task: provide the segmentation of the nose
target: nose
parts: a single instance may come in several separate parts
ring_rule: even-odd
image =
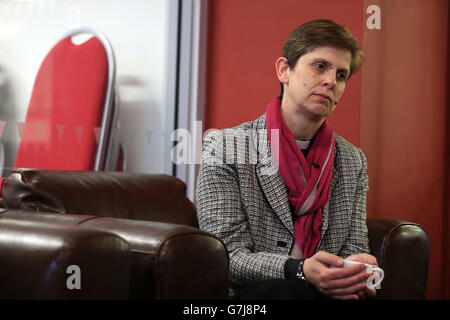
[[[324,77],[324,81],[323,83],[326,88],[330,90],[332,90],[335,88],[336,84],[336,72],[332,71],[334,70],[329,70],[331,71],[325,73]]]

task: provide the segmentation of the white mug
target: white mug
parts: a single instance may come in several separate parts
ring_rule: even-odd
[[[368,288],[372,289],[373,288],[377,289],[381,289],[381,283],[384,278],[384,270],[375,265],[372,265],[356,261],[346,260],[344,260],[344,267],[352,266],[358,264],[362,264],[366,265],[366,272],[371,274],[367,280],[366,283]]]
[[[368,288],[372,289],[373,288],[377,289],[381,289],[381,283],[384,278],[384,270],[375,265],[372,265],[361,262],[348,260],[344,260],[344,264],[343,267],[347,267],[352,266],[358,264],[362,264],[366,265],[366,272],[371,274],[367,280],[366,283]]]

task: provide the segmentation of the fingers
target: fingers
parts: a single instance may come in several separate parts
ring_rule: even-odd
[[[376,289],[370,289],[370,292],[369,297],[374,298],[376,295]]]
[[[366,288],[364,291],[366,296],[372,298],[376,296],[376,289],[374,288]]]
[[[342,258],[326,252],[319,252],[310,258],[306,259],[304,266],[304,270],[307,278],[318,290],[334,299],[363,299],[374,296],[376,293],[374,289],[368,289],[366,282],[371,273],[366,273],[366,267],[363,263],[344,268],[340,268],[344,262]],[[374,257],[366,254],[353,255],[354,261],[358,261],[372,264],[377,261]],[[330,264],[339,268],[329,268]]]
[[[366,294],[364,290],[360,290],[362,291],[358,291],[357,294],[359,298],[359,300],[363,300],[366,299]]]
[[[335,289],[323,290],[323,293],[329,296],[342,296],[353,295],[353,294],[357,295],[358,292],[363,291],[367,284],[363,283],[357,283],[353,285],[348,287],[340,288]]]
[[[362,264],[357,264],[355,265],[350,267],[342,268],[337,268],[329,269],[328,275],[329,279],[341,279],[350,277],[359,274],[363,273],[366,269],[366,266]]]
[[[352,255],[346,258],[346,260],[356,261],[365,263],[373,265],[378,265],[376,257],[366,253],[360,253],[362,254],[358,254]]]
[[[374,289],[365,288],[362,290],[357,292],[357,294],[359,298],[359,300],[367,299],[368,298],[372,298],[376,296],[376,290]]]
[[[366,280],[370,277],[369,273],[365,272],[365,268],[361,269],[359,265],[357,269],[352,267],[353,270],[338,270],[341,271],[337,276],[336,273],[331,274],[329,280],[326,277],[325,279],[328,285],[328,289],[342,288],[349,287],[362,282],[366,283]],[[350,269],[349,267],[344,269]]]
[[[323,251],[320,251],[314,255],[315,260],[319,261],[320,262],[326,266],[332,265],[333,266],[339,267],[343,266],[344,262],[344,259],[340,257]]]
[[[366,281],[365,281],[369,275],[364,272],[348,278],[337,280],[330,281],[324,284],[321,288],[323,293],[330,296],[343,296],[356,293],[360,291],[365,291],[365,288],[367,288]]]
[[[362,300],[375,297],[376,295],[376,290],[373,288],[371,289],[366,286],[365,285],[363,289],[356,292],[357,298],[356,298],[354,294],[344,295],[334,295],[330,296],[331,298],[338,299],[346,299],[344,300],[351,299],[355,299]]]

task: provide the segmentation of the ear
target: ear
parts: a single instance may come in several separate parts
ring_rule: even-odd
[[[284,57],[279,57],[276,61],[276,68],[277,76],[280,82],[284,84],[288,84],[290,69],[286,58]]]

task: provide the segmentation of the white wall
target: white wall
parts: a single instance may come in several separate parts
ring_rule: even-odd
[[[127,156],[127,171],[132,172],[164,173],[172,174],[172,165],[170,157],[172,146],[170,135],[174,128],[174,116],[178,6],[178,0],[38,0],[34,1],[0,0],[0,81],[0,115],[0,131],[2,120],[6,122],[1,138],[5,151],[5,174],[12,168],[20,139],[16,123],[24,121],[34,80],[40,64],[54,43],[68,30],[82,26],[94,28],[108,37],[114,49],[117,63],[117,84],[120,96],[120,138]]]

